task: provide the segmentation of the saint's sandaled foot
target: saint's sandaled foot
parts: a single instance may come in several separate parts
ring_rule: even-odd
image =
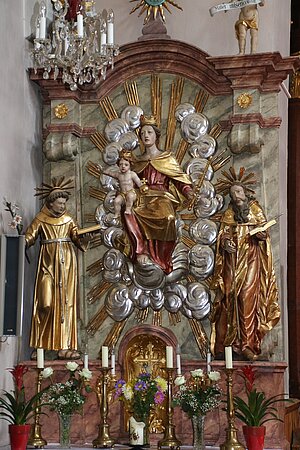
[[[81,357],[80,353],[77,350],[63,349],[58,352],[58,359],[67,360],[76,360],[81,358]]]

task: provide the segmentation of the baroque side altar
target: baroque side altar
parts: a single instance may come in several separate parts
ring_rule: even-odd
[[[127,352],[138,347],[138,337],[143,335],[143,349],[152,342],[163,347],[167,345],[180,346],[184,371],[205,365],[206,354],[210,346],[210,323],[208,315],[213,297],[209,287],[214,261],[214,248],[217,225],[224,203],[213,187],[222,168],[230,165],[244,166],[257,174],[259,181],[256,194],[270,218],[279,216],[278,155],[279,144],[278,135],[281,119],[278,115],[278,95],[283,81],[293,69],[297,58],[282,58],[279,52],[240,56],[211,57],[197,48],[180,42],[156,40],[132,43],[123,47],[114,69],[100,86],[86,85],[73,92],[67,89],[60,80],[43,79],[40,72],[29,77],[40,86],[44,101],[44,148],[43,181],[48,182],[53,177],[65,176],[73,180],[76,193],[68,203],[68,208],[82,228],[100,223],[102,229],[91,242],[89,251],[78,258],[79,263],[78,348],[83,353],[88,351],[91,370],[97,374],[99,354],[102,345],[114,347],[117,357],[117,372],[128,377],[133,369],[130,365]],[[185,172],[190,174],[194,186],[203,175],[197,214],[185,205],[176,218],[176,249],[170,272],[154,269],[151,274],[136,269],[122,235],[122,227],[108,215],[113,212],[114,184],[108,179],[103,179],[99,166],[114,164],[121,145],[133,150],[138,139],[135,129],[126,128],[126,119],[133,123],[140,109],[147,116],[156,115],[162,132],[160,146],[173,153]],[[282,324],[280,321],[263,340],[260,359],[253,364],[263,373],[261,383],[265,390],[283,392],[285,364],[283,360]],[[73,430],[74,442],[81,444],[89,443],[95,438],[99,415],[99,407],[95,398],[89,400],[83,417],[79,417]],[[218,410],[210,414],[207,423],[208,442],[215,446],[224,441],[226,414]],[[194,123],[191,119],[186,127],[181,125],[189,114],[200,114],[207,131],[203,147],[191,150]],[[114,438],[126,441],[126,430],[124,414],[119,404],[111,404],[109,414],[117,419],[112,422],[111,431]],[[188,445],[191,431],[189,420],[176,410],[175,419],[177,437]],[[279,281],[279,226],[271,228],[275,272]],[[282,448],[282,428],[277,423],[265,444],[270,448]],[[201,241],[201,219],[210,228]],[[224,362],[215,360],[212,366],[221,372]],[[55,442],[55,424],[52,432],[47,431],[49,442]],[[213,146],[217,146],[219,157],[209,153]],[[62,362],[54,361],[54,365],[61,371]],[[238,368],[246,363],[241,360],[236,363]]]

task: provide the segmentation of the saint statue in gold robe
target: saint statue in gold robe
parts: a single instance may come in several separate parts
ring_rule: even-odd
[[[66,203],[69,197],[70,181],[65,182],[63,178],[52,180],[52,185],[45,185],[41,188],[37,188],[37,194],[46,199],[45,204],[25,232],[26,247],[31,247],[39,238],[40,244],[40,250],[36,276],[30,342],[30,346],[50,350],[59,350],[59,358],[76,359],[81,357],[77,350],[77,262],[74,245],[81,250],[86,251],[86,243],[79,238],[77,225],[70,215],[66,213]]]
[[[269,331],[278,323],[280,316],[280,310],[278,304],[278,294],[272,258],[271,245],[266,218],[259,203],[248,195],[251,190],[248,186],[252,178],[244,174],[244,169],[242,168],[237,178],[235,171],[232,167],[229,174],[225,172],[227,180],[221,180],[224,193],[227,187],[231,201],[221,220],[216,249],[215,267],[211,287],[216,290],[216,294],[211,317],[212,329],[211,344],[215,356],[222,355],[226,346],[232,346],[235,353],[243,359],[250,360],[256,359],[261,354],[261,343],[264,336]]]

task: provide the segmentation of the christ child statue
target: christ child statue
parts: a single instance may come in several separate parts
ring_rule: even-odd
[[[118,180],[119,184],[119,191],[116,196],[114,202],[114,206],[115,212],[114,217],[117,218],[120,216],[122,206],[125,204],[125,214],[131,214],[133,205],[136,200],[137,195],[135,191],[135,185],[140,188],[142,185],[142,183],[136,172],[131,170],[132,161],[131,152],[122,151],[118,160],[117,163],[119,170],[118,172],[108,169],[103,170],[102,173],[108,175]]]

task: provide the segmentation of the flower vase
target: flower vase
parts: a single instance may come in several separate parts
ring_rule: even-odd
[[[143,447],[150,447],[150,440],[149,423],[149,417],[147,417],[144,423],[145,423],[144,432]]]
[[[27,443],[28,441],[31,428],[31,425],[26,424],[24,425],[20,425],[10,424],[9,427],[10,442],[11,446],[11,450],[26,450]]]
[[[71,447],[70,436],[70,431],[72,414],[58,414],[59,420],[59,443],[61,448],[69,448]]]
[[[144,442],[144,435],[145,423],[136,421],[134,417],[133,416],[129,418],[130,434],[130,445],[133,446],[143,446]]]
[[[243,432],[248,450],[263,450],[264,448],[264,442],[266,430],[266,426],[248,426],[244,425],[243,428]]]
[[[192,420],[193,436],[193,446],[194,450],[203,450],[205,449],[204,436],[204,430],[205,416],[203,415],[195,415],[190,419]]]

